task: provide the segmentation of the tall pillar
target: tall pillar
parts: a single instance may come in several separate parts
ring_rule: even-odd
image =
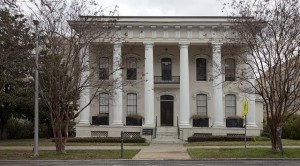
[[[186,127],[190,126],[190,98],[189,79],[189,66],[188,51],[189,43],[179,43],[180,49],[180,118],[179,125],[182,127]]]
[[[121,126],[123,126],[123,104],[122,99],[123,101],[122,94],[122,70],[120,69],[121,67],[122,62],[121,51],[121,47],[122,43],[120,42],[115,42],[117,43],[113,43],[113,75],[114,85],[113,104],[113,118],[112,125]]]
[[[144,106],[145,122],[144,126],[147,127],[154,127],[154,85],[153,62],[153,49],[154,43],[144,43],[145,49],[145,75],[144,94]]]
[[[248,113],[246,117],[246,126],[249,127],[257,127],[256,121],[255,108],[255,101],[256,97],[255,95],[255,91],[254,87],[251,86],[254,85],[255,85],[255,78],[254,73],[251,68],[252,67],[248,66],[247,67],[248,79],[249,83],[245,85],[248,85],[249,93],[247,94],[248,102]],[[249,64],[252,65],[250,57],[248,57],[249,61],[250,61]]]
[[[81,74],[81,86],[85,87],[87,87],[83,89],[80,94],[80,98],[79,102],[80,110],[84,109],[83,110],[80,114],[80,119],[79,124],[88,125],[90,125],[90,107],[88,104],[90,101],[90,90],[88,86],[89,82],[89,81],[86,80],[89,79],[90,72],[89,71],[89,50],[88,46],[85,47],[81,49],[81,54],[83,62],[83,71]]]
[[[220,43],[213,43],[212,46],[212,67],[213,74],[212,72],[213,78],[213,107],[214,111],[213,122],[213,127],[224,127],[224,112],[223,99],[222,80],[222,74],[221,55],[221,48],[222,44]]]

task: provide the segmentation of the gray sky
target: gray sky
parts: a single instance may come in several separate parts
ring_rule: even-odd
[[[222,11],[222,4],[221,0],[105,0],[107,1],[101,0],[97,0],[104,6],[110,7],[114,5],[119,5],[119,12],[120,16],[221,16],[226,15]]]

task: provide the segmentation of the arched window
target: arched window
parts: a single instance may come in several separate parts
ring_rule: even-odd
[[[172,80],[172,63],[171,58],[162,58],[161,61],[161,68],[162,80]]]
[[[99,113],[109,113],[109,94],[107,93],[100,93],[99,96]]]
[[[197,110],[197,114],[200,115],[207,116],[207,95],[205,94],[197,94],[196,98]]]
[[[127,80],[136,80],[137,78],[137,62],[136,58],[132,57],[128,57],[127,60]]]
[[[196,61],[196,80],[199,81],[206,81],[206,59],[202,58],[197,58]]]
[[[225,116],[227,117],[231,117],[236,116],[236,96],[232,94],[229,94],[225,96]]]
[[[236,66],[235,59],[231,58],[227,58],[226,60],[225,58],[225,81],[235,81],[235,70]]]
[[[127,96],[127,115],[129,115],[136,114],[137,112],[137,94],[135,93],[128,93]]]
[[[108,80],[109,78],[109,58],[107,57],[102,57],[100,58],[99,69],[99,79],[104,80]]]

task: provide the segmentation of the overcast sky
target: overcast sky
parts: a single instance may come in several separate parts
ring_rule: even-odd
[[[104,6],[110,7],[114,5],[119,5],[119,15],[122,16],[221,16],[226,15],[222,11],[222,4],[221,0],[105,0],[107,1],[101,0],[97,0]]]

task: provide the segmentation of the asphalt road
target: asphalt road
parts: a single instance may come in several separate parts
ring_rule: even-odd
[[[151,166],[182,166],[186,165],[201,166],[258,166],[262,165],[267,166],[300,166],[300,159],[256,159],[218,159],[214,160],[95,160],[61,161],[6,161],[0,161],[0,165],[18,166],[22,165],[23,166],[40,166],[38,165],[47,166],[71,165],[73,166],[77,165],[92,166],[138,166],[142,165]]]

